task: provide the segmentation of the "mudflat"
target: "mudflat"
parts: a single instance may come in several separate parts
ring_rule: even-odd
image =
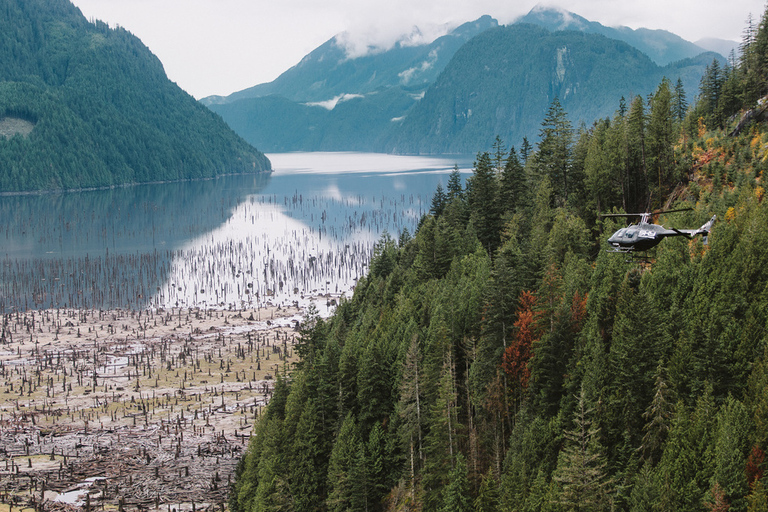
[[[54,309],[4,315],[0,332],[0,501],[17,507],[42,505],[46,510],[101,506],[118,509],[208,510],[223,509],[236,464],[247,446],[254,422],[271,395],[277,376],[289,373],[304,313],[297,306],[223,311],[179,308],[139,311]]]

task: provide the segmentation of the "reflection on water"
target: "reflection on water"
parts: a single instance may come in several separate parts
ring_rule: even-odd
[[[365,271],[375,242],[384,230],[396,235],[407,227],[412,233],[419,217],[426,212],[438,181],[447,182],[447,175],[456,164],[467,170],[472,160],[341,153],[297,153],[269,155],[275,170],[273,174],[222,177],[216,180],[147,185],[76,193],[0,197],[0,312],[49,307],[139,308],[175,305],[233,307],[295,301],[316,293],[347,294]]]

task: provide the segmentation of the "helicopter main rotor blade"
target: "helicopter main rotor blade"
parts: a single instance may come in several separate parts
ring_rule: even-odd
[[[686,208],[675,209],[669,210],[664,210],[652,212],[652,215],[656,215],[661,214],[678,212],[687,211],[693,211],[693,208],[688,207]]]
[[[598,217],[618,217],[653,216],[661,214],[670,213],[680,212],[685,211],[691,211],[694,209],[689,207],[688,208],[684,208],[668,210],[663,210],[651,212],[639,213],[626,213],[604,214],[599,214]]]
[[[647,214],[635,213],[627,213],[625,214],[599,214],[598,217],[630,217],[646,215]]]

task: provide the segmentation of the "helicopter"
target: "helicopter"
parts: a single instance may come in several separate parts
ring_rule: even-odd
[[[607,252],[625,253],[640,252],[649,250],[659,244],[664,238],[676,236],[684,236],[691,238],[700,235],[704,235],[704,244],[717,215],[715,215],[698,229],[688,229],[666,228],[661,225],[649,222],[652,216],[664,213],[670,213],[682,211],[690,211],[691,208],[631,214],[603,214],[599,217],[640,217],[639,223],[619,229],[609,237],[608,242],[613,248]]]

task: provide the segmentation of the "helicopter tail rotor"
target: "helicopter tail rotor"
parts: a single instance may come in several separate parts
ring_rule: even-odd
[[[715,220],[716,220],[716,215],[713,215],[711,219],[703,225],[697,230],[696,229],[695,235],[703,235],[706,237],[709,233]]]

